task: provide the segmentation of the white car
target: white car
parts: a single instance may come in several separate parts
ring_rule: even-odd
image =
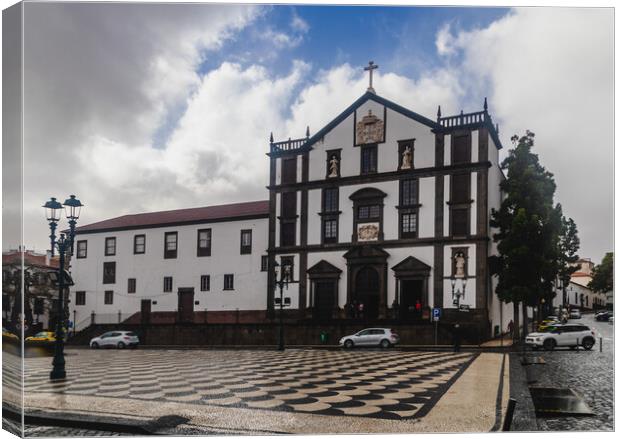
[[[138,346],[139,342],[139,338],[135,333],[128,331],[111,331],[105,333],[98,337],[91,339],[90,343],[90,347],[94,349],[110,347],[121,349],[128,347],[134,348]]]
[[[579,309],[573,309],[570,311],[569,318],[570,319],[581,319],[581,313]]]
[[[567,347],[574,348],[581,346],[587,350],[591,350],[595,343],[595,333],[588,327],[582,324],[566,324],[562,325],[555,325],[549,332],[537,332],[531,333],[526,336],[526,344],[530,346],[535,350],[542,347],[546,350],[552,350],[557,347]]]
[[[355,346],[378,346],[385,348],[396,345],[399,341],[399,337],[392,329],[380,328],[370,328],[359,331],[358,333],[341,338],[339,344],[347,348],[352,348]]]

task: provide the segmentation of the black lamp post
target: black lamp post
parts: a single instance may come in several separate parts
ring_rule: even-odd
[[[57,200],[53,197],[43,205],[45,209],[46,215],[46,219],[48,220],[51,232],[49,236],[50,237],[51,251],[51,256],[54,256],[55,251],[55,247],[56,237],[55,232],[57,225],[56,223],[59,221],[63,207]]]
[[[53,361],[53,368],[50,374],[50,379],[54,380],[66,378],[64,351],[64,338],[65,334],[64,327],[64,293],[66,288],[70,282],[66,282],[68,277],[65,271],[66,258],[67,254],[71,255],[72,253],[76,224],[79,217],[82,204],[73,194],[63,204],[65,207],[65,214],[70,224],[69,236],[65,239],[65,234],[61,232],[59,241],[55,241],[54,231],[57,223],[60,218],[60,211],[62,206],[53,198],[43,206],[46,210],[46,217],[50,223],[52,246],[52,255],[54,252],[54,244],[58,248],[59,256],[59,268],[57,280],[59,290],[59,294],[57,312],[55,351]]]
[[[284,304],[283,291],[285,286],[288,290],[288,285],[290,278],[290,265],[285,265],[281,268],[277,261],[275,261],[274,266],[274,272],[275,286],[279,288],[280,295],[279,300],[280,313],[279,314],[279,332],[278,351],[285,351],[284,338],[283,311]]]

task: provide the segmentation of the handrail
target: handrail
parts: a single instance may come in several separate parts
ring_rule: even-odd
[[[295,150],[300,148],[307,142],[308,138],[290,139],[278,142],[274,142],[270,143],[271,150],[272,152],[279,151],[286,151]]]
[[[445,128],[450,128],[485,122],[485,121],[490,119],[486,111],[477,112],[464,114],[461,111],[461,114],[454,116],[450,116],[439,118],[438,122]]]

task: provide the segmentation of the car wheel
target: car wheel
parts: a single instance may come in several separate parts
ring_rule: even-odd
[[[384,339],[380,342],[381,349],[382,348],[386,349],[390,347],[391,345],[389,341],[390,340]]]
[[[96,349],[98,349],[99,348],[99,344],[96,342],[94,342],[91,344],[91,348]]]
[[[352,340],[346,340],[344,344],[344,347],[348,349],[352,348],[354,345],[354,344]]]
[[[582,347],[587,350],[591,350],[595,343],[593,339],[588,337],[588,338],[583,339],[582,343]]]
[[[543,344],[543,348],[547,351],[555,350],[554,349],[556,345],[556,344],[555,340],[551,339],[546,339]]]
[[[126,346],[124,342],[119,342],[117,345],[118,349],[124,349]]]

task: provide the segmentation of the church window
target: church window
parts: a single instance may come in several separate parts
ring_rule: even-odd
[[[240,253],[243,254],[251,254],[252,240],[252,230],[241,230],[241,242]]]
[[[211,229],[202,229],[197,231],[197,256],[201,257],[202,256],[211,256],[211,251],[212,233]]]
[[[369,205],[365,206],[358,206],[358,219],[362,220],[369,219],[376,219],[380,217],[381,209],[380,205]]]
[[[361,174],[377,173],[377,145],[370,145],[368,146],[363,146],[361,149]]]
[[[173,277],[169,276],[165,276],[163,279],[163,291],[166,292],[172,292],[173,284]]]
[[[452,143],[452,164],[467,163],[471,163],[471,136],[469,132],[465,134],[453,136]]]
[[[232,274],[225,274],[224,277],[224,290],[233,290],[234,288],[234,275]]]
[[[321,211],[322,221],[322,239],[324,243],[335,243],[338,239],[338,215],[340,214],[339,207],[339,188],[324,188],[323,192],[322,213]]]
[[[177,242],[178,236],[177,232],[165,232],[165,243],[164,258],[168,259],[169,258],[177,258]]]
[[[80,259],[81,258],[86,258],[87,256],[87,241],[85,240],[79,240],[81,241],[77,241],[77,251],[76,258]]]
[[[146,235],[143,234],[139,235],[135,235],[134,238],[134,254],[144,254],[145,252],[145,236]]]
[[[470,202],[470,187],[471,183],[470,174],[468,173],[466,174],[458,174],[452,175],[451,180],[451,201],[454,205],[454,203],[466,203]]]
[[[280,246],[295,246],[295,239],[296,225],[295,220],[281,220],[280,229],[281,233],[280,240]]]
[[[297,157],[292,157],[288,158],[283,158],[281,162],[282,166],[281,183],[284,184],[289,184],[297,182],[296,181],[297,167]]]
[[[128,278],[128,284],[127,293],[130,294],[136,293],[136,278]]]
[[[410,206],[418,204],[418,181],[414,179],[410,179],[406,180],[401,180],[401,206]]]
[[[115,283],[116,263],[114,262],[104,262],[103,265],[103,284],[113,284]]]
[[[200,290],[203,291],[209,291],[210,289],[210,275],[201,275],[200,282]]]
[[[114,237],[109,237],[105,239],[105,256],[111,256],[115,255],[116,251],[116,238]]]
[[[113,291],[110,291],[108,290],[104,292],[104,304],[109,305],[113,304]]]
[[[261,257],[261,271],[264,272],[268,271],[269,259],[268,255],[264,255],[262,256]]]
[[[451,209],[451,236],[468,236],[469,214],[469,209],[465,208]]]
[[[297,192],[293,191],[294,192],[283,192],[281,195],[281,218],[295,218],[297,214],[296,210],[297,198]]]
[[[86,300],[85,299],[85,291],[76,291],[75,301],[76,300],[75,306],[81,306],[85,305]]]
[[[405,212],[401,214],[401,237],[405,238],[410,237],[415,237],[417,234],[417,212]]]

